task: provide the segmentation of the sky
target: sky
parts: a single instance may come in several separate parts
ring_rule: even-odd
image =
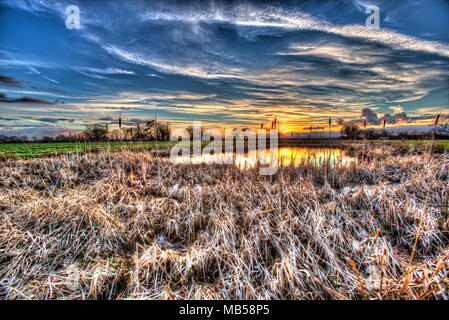
[[[152,119],[156,116],[176,127],[187,127],[194,121],[202,121],[203,125],[215,128],[268,126],[273,117],[277,117],[282,130],[306,131],[312,125],[316,131],[326,127],[330,117],[337,132],[342,124],[367,122],[369,127],[378,128],[385,118],[390,130],[427,130],[437,114],[449,114],[449,0],[431,0],[424,2],[415,0],[395,1],[356,0],[264,2],[228,1],[147,1],[139,0],[117,1],[68,1],[0,0],[0,134],[36,136],[55,135],[83,129],[88,123],[107,122],[113,127],[121,113],[125,125]],[[80,29],[66,29],[66,7],[77,4],[80,14]],[[380,11],[379,29],[366,27],[368,5],[377,5]]]

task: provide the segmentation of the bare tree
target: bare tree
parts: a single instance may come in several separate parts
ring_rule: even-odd
[[[90,124],[86,126],[86,131],[84,132],[87,139],[95,141],[101,141],[106,139],[106,129],[104,125],[105,124],[98,123],[94,124]]]
[[[170,136],[170,128],[168,123],[159,122],[154,120],[150,120],[142,127],[139,123],[138,129],[134,131],[133,138],[140,140],[154,139],[159,140],[169,140]]]
[[[356,124],[348,124],[343,126],[343,131],[348,138],[351,139],[357,139],[358,135],[360,130]]]
[[[190,137],[191,141],[193,139],[194,129],[192,126],[190,126],[185,129],[188,133]],[[201,127],[201,136],[202,138],[204,131],[207,130],[203,127]]]
[[[445,117],[440,120],[438,126],[437,124],[436,129],[437,133],[447,135],[449,134],[449,117]]]
[[[169,140],[170,136],[170,129],[167,123],[161,123],[159,122],[154,125],[155,133],[157,140],[162,140],[160,141]]]

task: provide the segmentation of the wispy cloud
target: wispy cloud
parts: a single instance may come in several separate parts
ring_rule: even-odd
[[[158,11],[150,9],[141,14],[141,19],[146,20],[180,21],[194,23],[226,23],[239,26],[260,28],[260,35],[263,35],[264,31],[269,34],[273,32],[265,28],[279,28],[289,31],[295,30],[318,31],[334,34],[344,37],[357,39],[365,41],[384,45],[399,50],[406,50],[424,52],[445,57],[449,57],[449,45],[435,41],[426,41],[413,36],[401,34],[392,30],[384,29],[371,29],[364,26],[364,20],[360,21],[360,24],[354,25],[335,25],[325,20],[314,17],[299,10],[290,10],[272,6],[259,6],[245,3],[237,5],[226,5],[214,4],[201,11],[196,7]]]
[[[290,45],[288,50],[286,51],[277,52],[276,54],[281,55],[315,56],[327,59],[331,59],[342,63],[367,64],[375,63],[382,60],[379,56],[368,50],[362,46],[353,46],[349,47],[333,45],[330,45],[326,43],[311,43],[309,44],[294,44]]]
[[[90,73],[91,73],[107,75],[135,75],[134,71],[125,70],[117,68],[109,67],[101,69],[102,68],[88,67],[80,67],[77,69],[85,72]]]
[[[141,53],[135,53],[121,49],[115,46],[104,46],[103,48],[110,54],[120,58],[124,61],[139,65],[147,66],[162,73],[171,74],[178,74],[186,76],[202,78],[226,78],[235,77],[235,75],[225,73],[217,72],[219,70],[223,71],[224,68],[216,68],[216,63],[210,66],[206,66],[201,64],[192,64],[182,65],[175,63],[168,64],[168,63],[161,62],[159,58],[156,59],[148,57]]]

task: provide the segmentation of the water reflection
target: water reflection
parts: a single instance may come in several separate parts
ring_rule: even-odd
[[[278,155],[277,160],[279,164],[286,166],[292,165],[297,166],[301,164],[307,164],[319,166],[328,162],[331,167],[344,166],[348,166],[353,162],[357,162],[357,158],[347,155],[342,149],[336,148],[319,148],[297,147],[282,147],[277,149]],[[223,153],[214,155],[206,154],[199,156],[190,156],[190,163],[194,164],[207,163],[205,164],[218,163],[233,163],[241,168],[255,166],[259,157],[259,162],[267,164],[270,164],[271,158],[271,149],[266,150],[265,158],[258,155],[258,151],[252,151],[244,154],[228,153]],[[189,163],[189,158],[180,156],[176,159],[172,159],[173,162],[182,163]]]

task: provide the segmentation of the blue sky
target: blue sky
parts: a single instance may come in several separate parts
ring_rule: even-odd
[[[0,0],[0,134],[43,136],[83,129],[87,123],[109,121],[113,126],[119,114],[129,123],[155,117],[168,121],[174,126],[186,126],[194,120],[200,120],[209,127],[257,127],[277,116],[284,129],[301,131],[312,124],[317,128],[324,126],[331,116],[335,124],[358,123],[365,120],[375,128],[386,118],[391,128],[427,128],[437,114],[449,113],[449,1],[444,1],[368,1],[363,0],[274,2],[166,1],[36,1]],[[80,29],[65,29],[66,7],[73,4],[78,5],[80,12]],[[380,29],[367,29],[365,7],[373,4],[380,8]]]

